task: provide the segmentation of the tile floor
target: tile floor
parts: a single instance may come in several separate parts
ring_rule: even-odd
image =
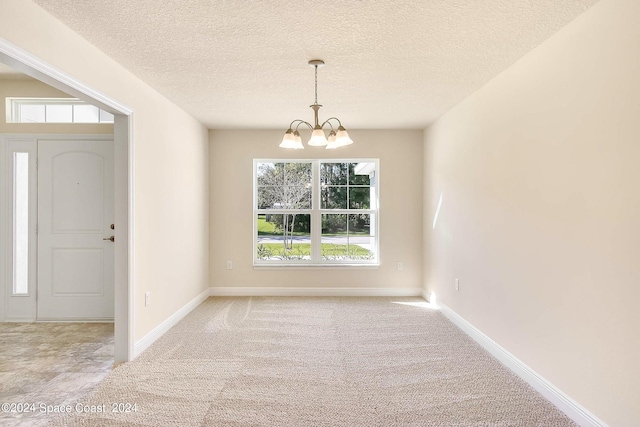
[[[0,407],[0,425],[10,427],[23,426],[44,426],[53,416],[46,414],[47,408],[51,409],[55,406],[80,404],[84,396],[111,371],[113,364],[114,341],[113,336],[113,324],[107,323],[0,323]],[[29,413],[6,412],[6,403],[20,405],[29,404]],[[9,411],[18,409],[9,407]]]

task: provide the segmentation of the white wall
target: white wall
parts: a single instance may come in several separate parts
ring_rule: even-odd
[[[369,288],[420,289],[422,280],[422,131],[378,131],[348,130],[355,144],[335,150],[308,147],[304,150],[285,150],[278,147],[284,132],[276,130],[250,131],[216,130],[210,132],[210,163],[211,177],[210,250],[211,283],[212,287]],[[253,267],[253,213],[252,198],[253,158],[295,159],[332,158],[380,158],[380,234],[380,264],[378,268],[364,267],[324,268],[320,267],[267,269]],[[398,271],[395,264],[399,261],[404,262],[404,271]],[[233,270],[226,270],[227,260],[233,261]]]
[[[97,91],[133,109],[134,185],[134,265],[133,294],[134,340],[139,340],[208,287],[208,131],[197,121],[29,0],[4,0],[0,17],[0,37],[29,52]],[[144,291],[152,291],[152,305],[144,307]]]
[[[425,130],[425,214],[426,286],[444,303],[612,427],[640,425],[640,311],[637,306],[640,299],[640,166],[640,44],[640,3],[636,0],[603,0]],[[441,193],[444,202],[434,231],[431,222]],[[460,278],[460,292],[454,290],[454,278]]]

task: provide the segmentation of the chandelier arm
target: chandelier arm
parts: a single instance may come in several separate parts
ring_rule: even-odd
[[[300,125],[304,124],[308,126],[310,130],[313,130],[313,126],[309,123],[303,120],[297,119],[293,121],[292,121],[289,127],[291,129],[293,129],[295,123],[297,122],[295,129],[297,131]]]
[[[337,121],[339,126],[342,127],[342,125],[339,119],[335,117],[330,117],[323,122],[321,127],[324,127],[325,124],[329,124],[330,125],[332,130],[335,130],[332,125],[330,121],[331,120],[335,120]]]
[[[328,123],[329,127],[330,125],[331,131],[335,131],[334,127],[333,126],[329,120],[325,120],[320,126],[322,128],[324,128]]]

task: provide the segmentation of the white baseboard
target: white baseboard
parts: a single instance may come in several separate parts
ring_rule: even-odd
[[[210,287],[210,296],[348,296],[371,297],[403,297],[422,296],[422,290],[420,287],[390,288],[348,288],[344,287],[328,288],[300,288],[278,287]]]
[[[576,423],[583,427],[607,427],[607,425],[551,383],[494,341],[470,323],[444,304],[438,303],[440,309],[444,315],[463,331],[477,342],[501,362],[540,393],[557,407]]]
[[[134,344],[134,350],[132,360],[138,356],[165,333],[174,326],[187,315],[209,297],[210,291],[211,290],[207,289],[200,294],[185,305],[164,321],[141,339]]]

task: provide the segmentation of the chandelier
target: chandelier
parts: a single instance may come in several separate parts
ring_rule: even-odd
[[[314,126],[306,121],[298,119],[292,121],[279,146],[282,148],[297,149],[304,149],[298,128],[302,125],[306,125],[312,132],[307,145],[314,146],[326,146],[327,149],[333,149],[354,143],[353,142],[337,117],[331,117],[320,124],[318,117],[318,112],[322,105],[318,104],[317,97],[317,78],[318,68],[324,65],[324,60],[316,59],[308,62],[309,65],[315,68],[315,102],[310,106],[314,111]],[[327,139],[324,129],[326,125],[330,131]],[[332,123],[333,120],[338,123]]]

